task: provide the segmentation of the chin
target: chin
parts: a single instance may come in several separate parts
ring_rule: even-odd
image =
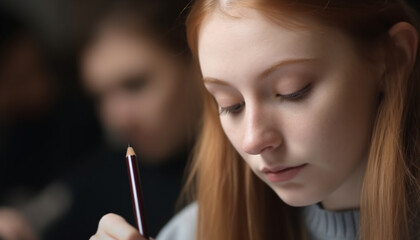
[[[310,194],[306,193],[302,190],[297,190],[293,191],[287,190],[282,190],[274,189],[275,193],[279,196],[282,201],[288,205],[294,207],[302,207],[312,205],[321,201],[323,199],[314,196],[310,196]]]

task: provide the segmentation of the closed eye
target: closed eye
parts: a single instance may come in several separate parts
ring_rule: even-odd
[[[292,101],[296,101],[301,99],[306,96],[309,92],[311,88],[311,84],[308,84],[303,88],[295,92],[288,94],[276,94],[276,97],[280,97],[282,99]]]
[[[220,107],[219,109],[219,113],[220,115],[225,114],[236,114],[240,112],[245,104],[245,102],[242,102],[240,103],[226,107]]]

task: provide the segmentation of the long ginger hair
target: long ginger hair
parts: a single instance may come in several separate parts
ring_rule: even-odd
[[[420,212],[419,176],[420,157],[420,69],[418,56],[413,69],[400,57],[396,47],[388,35],[388,30],[398,22],[407,22],[419,29],[415,12],[402,1],[397,0],[237,0],[231,2],[230,7],[240,6],[253,8],[280,24],[285,24],[292,28],[299,25],[292,16],[301,14],[310,16],[323,23],[347,32],[361,48],[366,49],[373,46],[382,46],[386,51],[386,72],[383,79],[383,90],[371,134],[370,149],[362,189],[360,204],[360,223],[359,238],[363,240],[379,240],[412,239],[420,237],[418,225],[420,222],[417,216]],[[264,183],[255,176],[230,143],[221,127],[216,103],[203,86],[204,104],[203,125],[195,156],[187,182],[186,189],[194,192],[199,206],[198,215],[197,240],[223,239],[236,240],[283,239],[287,240],[305,239],[303,227],[295,208],[288,206]],[[200,26],[207,16],[217,10],[224,11],[220,0],[196,0],[187,19],[187,35],[189,46],[198,60],[198,41]]]

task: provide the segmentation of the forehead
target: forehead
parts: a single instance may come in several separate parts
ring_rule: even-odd
[[[330,29],[326,27],[314,24],[308,20],[307,27],[296,29],[289,28],[269,20],[254,10],[247,10],[238,17],[233,17],[217,11],[207,17],[203,23],[199,33],[198,54],[202,72],[205,77],[211,77],[220,79],[231,78],[243,78],[245,75],[250,77],[264,67],[269,65],[276,61],[300,58],[309,58],[320,57],[331,51],[331,44],[335,41],[340,41],[341,36]]]
[[[94,42],[89,47],[85,53],[84,57],[85,63],[94,70],[108,69],[110,67],[115,65],[119,65],[123,66],[126,64],[121,62],[137,59],[140,51],[140,54],[144,44],[140,39],[136,38],[136,39],[130,36],[118,33],[112,34],[107,34],[102,35]],[[102,66],[98,69],[94,68],[97,66]]]
[[[82,67],[85,80],[92,82],[99,82],[103,83],[107,81],[113,81],[128,73],[139,71],[148,66],[151,61],[156,58],[159,52],[149,39],[136,36],[124,32],[110,31],[101,35],[87,50],[84,54],[82,63]]]

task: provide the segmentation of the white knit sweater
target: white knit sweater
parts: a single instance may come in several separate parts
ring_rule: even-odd
[[[358,235],[359,219],[359,211],[328,211],[321,208],[317,203],[313,205],[301,208],[308,235],[309,240],[356,240]],[[161,231],[155,240],[195,240],[195,233],[197,213],[197,203],[192,203],[175,216]]]

